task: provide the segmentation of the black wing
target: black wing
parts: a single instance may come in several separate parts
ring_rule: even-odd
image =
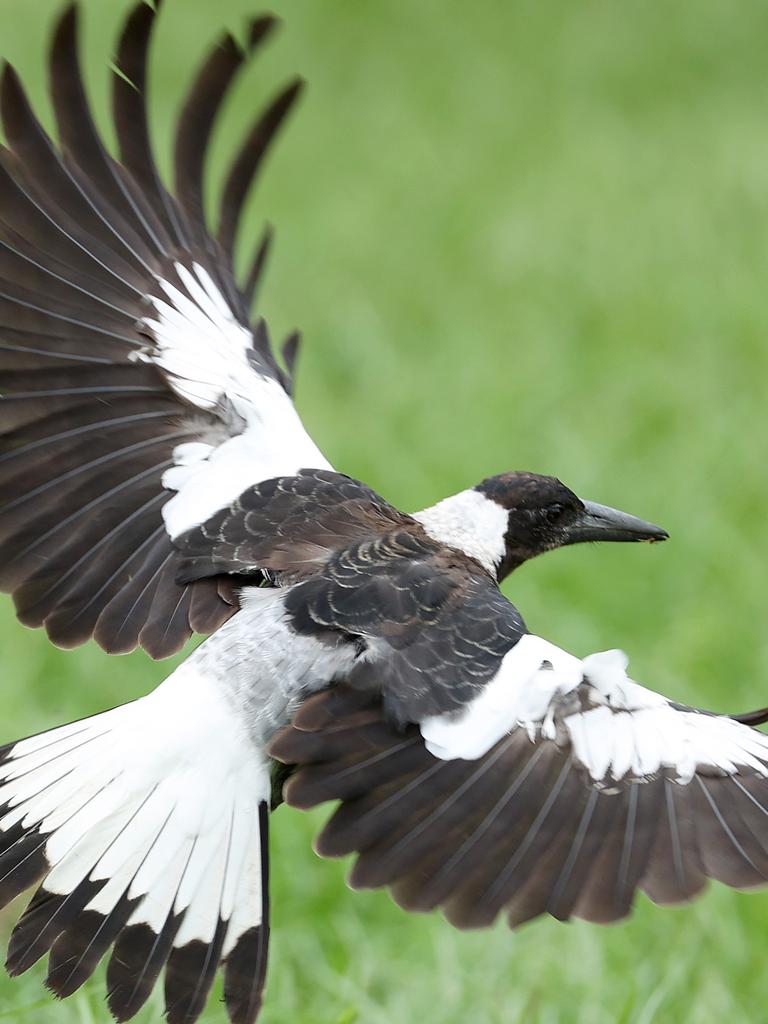
[[[504,726],[505,702],[497,703],[485,723],[496,721],[495,738],[476,749],[464,744],[463,756],[447,756],[447,747],[470,722],[469,713],[396,728],[388,720],[378,694],[340,686],[311,697],[272,745],[272,755],[297,768],[283,790],[287,803],[304,809],[332,799],[342,802],[316,842],[316,850],[327,857],[358,853],[350,881],[355,888],[389,886],[397,902],[409,911],[439,908],[459,927],[489,926],[502,910],[513,927],[546,912],[562,921],[574,916],[597,922],[612,922],[629,914],[638,889],[660,904],[684,902],[699,894],[710,877],[738,889],[768,884],[768,737],[734,720],[676,705],[634,684],[606,685],[598,665],[591,680],[590,658],[585,660],[584,682],[558,692],[547,666],[517,694],[524,703]],[[521,709],[536,705],[541,687],[551,690],[533,718]],[[483,727],[475,718],[475,743]]]
[[[51,53],[51,90],[59,142],[56,147],[36,119],[13,68],[5,67],[0,88],[0,109],[6,144],[0,151],[0,487],[0,586],[13,594],[19,616],[26,625],[44,625],[57,645],[75,646],[93,635],[108,652],[124,652],[140,644],[158,658],[176,651],[192,631],[212,632],[234,609],[214,580],[179,586],[172,535],[203,520],[255,481],[307,465],[328,465],[304,432],[286,393],[289,382],[276,363],[263,322],[250,326],[249,307],[265,257],[267,236],[241,286],[234,280],[232,253],[244,198],[272,139],[298,92],[292,81],[258,117],[236,157],[224,186],[215,236],[208,233],[203,212],[204,160],[220,105],[243,62],[266,38],[274,22],[268,16],[253,19],[245,51],[226,35],[202,67],[185,102],[176,132],[174,196],[161,183],[150,146],[145,95],[148,50],[156,14],[153,8],[141,2],[131,12],[120,39],[113,82],[114,120],[120,158],[110,156],[93,122],[78,67],[76,9],[69,8],[58,25]]]
[[[472,576],[465,566],[452,564],[452,554],[432,549],[432,544],[406,530],[359,543],[336,555],[325,569],[291,590],[286,599],[286,609],[299,632],[312,633],[323,627],[363,639],[366,645],[349,679],[354,686],[382,691],[387,715],[394,721],[405,722],[458,709],[478,694],[497,672],[506,653],[525,632],[524,620],[476,565]]]
[[[326,564],[333,554],[353,541],[374,536],[413,522],[410,517],[398,511],[368,486],[350,477],[328,470],[304,469],[292,476],[265,480],[243,492],[236,500],[198,527],[177,538],[176,544],[181,554],[178,580],[187,582],[214,577],[224,574],[243,577],[265,573],[281,573],[289,583],[310,575]]]

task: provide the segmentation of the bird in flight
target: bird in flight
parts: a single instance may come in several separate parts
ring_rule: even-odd
[[[753,728],[762,715],[733,718],[682,706],[630,680],[620,651],[577,658],[532,633],[498,586],[515,568],[543,552],[586,541],[661,541],[666,532],[635,517],[580,498],[556,478],[504,471],[413,515],[402,512],[364,483],[335,471],[306,432],[291,399],[297,335],[288,338],[276,358],[264,320],[251,315],[269,241],[265,235],[244,278],[234,276],[233,251],[248,189],[300,88],[291,81],[255,119],[225,176],[217,215],[209,225],[203,210],[205,156],[222,102],[245,61],[262,46],[274,23],[268,15],[254,18],[242,45],[225,35],[198,71],[177,120],[172,185],[162,183],[150,146],[146,99],[147,58],[157,11],[143,2],[131,10],[119,40],[112,81],[116,155],[109,152],[93,122],[78,67],[78,10],[65,9],[53,36],[49,73],[57,142],[41,126],[12,67],[2,72],[0,106],[5,142],[0,154],[0,586],[12,594],[19,619],[67,649],[92,639],[115,655],[140,647],[157,659],[178,652],[193,633],[209,636],[154,692],[129,704],[6,746],[0,752],[0,905],[38,885],[10,938],[7,969],[16,976],[48,953],[47,985],[57,997],[74,993],[107,953],[108,1004],[117,1021],[134,1016],[162,975],[169,1024],[190,1024],[200,1016],[218,970],[233,1024],[251,1024],[262,1003],[269,937],[267,828],[270,806],[339,803],[317,843],[321,855],[357,854],[352,885],[389,888],[402,907],[441,910],[459,928],[491,924],[503,911],[512,926],[542,914],[607,923],[627,915],[638,889],[660,904],[689,900],[712,878],[741,889],[768,879],[768,738]]]

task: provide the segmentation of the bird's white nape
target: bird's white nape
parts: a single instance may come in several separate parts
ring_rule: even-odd
[[[460,551],[479,562],[489,572],[494,575],[506,552],[505,538],[508,526],[508,512],[500,505],[473,488],[448,497],[422,511],[413,514],[413,518],[420,522],[429,536],[440,543]]]

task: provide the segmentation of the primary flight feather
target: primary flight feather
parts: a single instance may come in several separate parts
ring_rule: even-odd
[[[48,987],[60,997],[77,990],[107,953],[108,1006],[119,1021],[135,1015],[163,974],[169,1024],[190,1024],[199,1017],[219,968],[230,1020],[251,1024],[262,1003],[269,935],[267,827],[271,795],[302,808],[332,799],[341,803],[317,842],[324,856],[358,853],[352,884],[387,887],[409,909],[441,908],[463,928],[488,924],[503,910],[514,925],[542,913],[610,922],[628,913],[638,888],[660,903],[690,899],[710,877],[744,888],[768,881],[768,739],[743,722],[681,706],[629,680],[620,651],[579,660],[531,633],[498,586],[521,563],[560,546],[587,541],[659,541],[667,536],[658,526],[579,497],[554,477],[503,472],[411,516],[366,485],[334,470],[304,429],[291,398],[296,334],[275,358],[265,321],[250,314],[270,238],[266,232],[242,281],[233,272],[233,252],[247,191],[300,88],[290,81],[255,119],[227,174],[212,228],[203,211],[205,155],[221,105],[240,68],[268,37],[273,19],[255,17],[242,47],[227,35],[204,62],[183,105],[175,137],[173,188],[162,183],[150,146],[146,102],[147,57],[157,10],[139,2],[122,30],[112,80],[117,156],[107,150],[94,124],[78,68],[76,7],[65,10],[54,35],[49,72],[58,143],[41,128],[11,67],[1,75],[0,110],[6,142],[0,154],[0,581],[25,625],[43,626],[56,644],[70,648],[93,638],[111,654],[142,647],[155,658],[176,653],[193,632],[210,636],[155,692],[133,703],[4,747],[0,761],[0,903],[39,886],[11,936],[7,967],[15,975],[49,953]]]

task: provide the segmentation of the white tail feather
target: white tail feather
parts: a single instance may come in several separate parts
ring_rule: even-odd
[[[182,666],[152,694],[128,705],[6,747],[0,767],[0,902],[6,902],[29,884],[42,879],[41,889],[12,936],[8,967],[18,974],[51,948],[48,985],[65,996],[85,979],[111,943],[117,947],[110,966],[110,1008],[122,1020],[137,1011],[166,960],[166,996],[168,1020],[191,1021],[200,1012],[220,959],[231,957],[238,963],[228,974],[231,1019],[246,1022],[254,993],[236,991],[239,977],[263,977],[266,955],[266,886],[261,876],[266,840],[266,806],[270,790],[268,759],[244,729],[234,707],[214,684],[192,666]]]

